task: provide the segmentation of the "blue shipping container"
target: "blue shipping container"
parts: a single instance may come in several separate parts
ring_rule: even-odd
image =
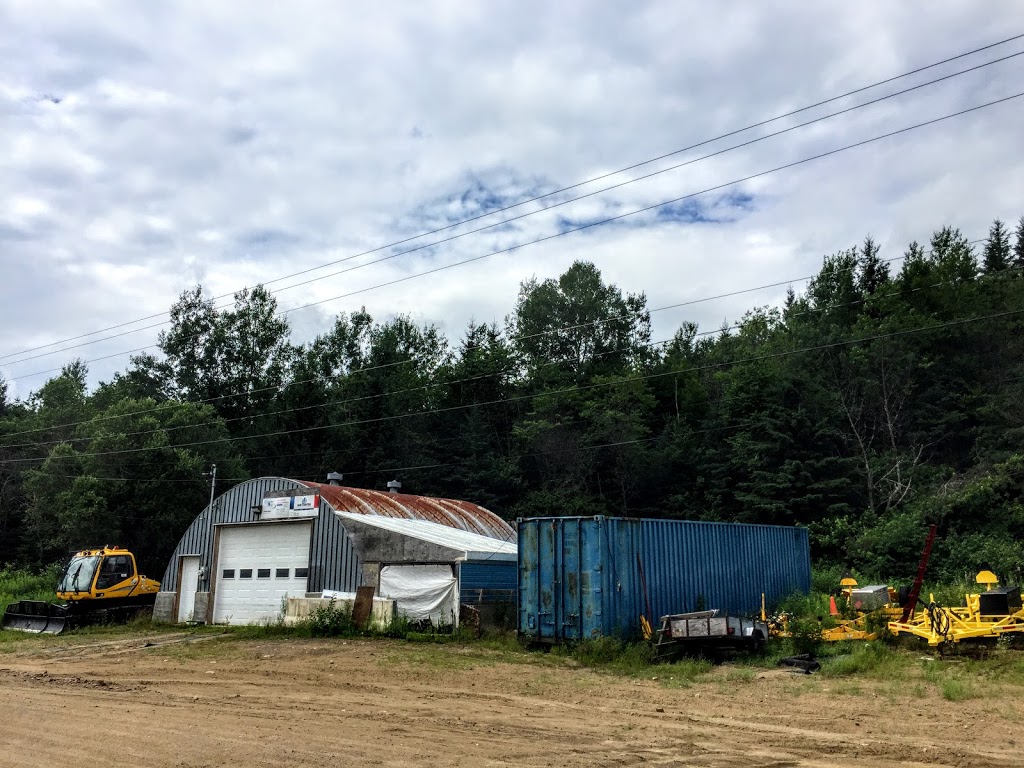
[[[763,592],[770,607],[791,594],[810,591],[810,561],[807,529],[791,527],[662,520],[592,517],[519,519],[518,628],[522,637],[548,643],[606,636],[628,637],[637,634],[641,613],[656,623],[661,616],[713,607],[735,614],[757,614]]]

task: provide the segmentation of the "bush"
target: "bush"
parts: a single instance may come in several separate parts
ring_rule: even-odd
[[[357,630],[352,620],[351,609],[336,607],[333,601],[329,605],[317,607],[310,614],[301,624],[313,637],[326,637],[349,636],[356,634]]]

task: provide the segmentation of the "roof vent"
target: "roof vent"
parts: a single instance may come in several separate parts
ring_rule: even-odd
[[[401,482],[396,479],[388,482],[387,485],[389,492],[395,494],[399,493],[402,486]]]
[[[327,478],[328,484],[334,486],[340,486],[343,478],[343,474],[338,472],[333,472],[328,473]]]

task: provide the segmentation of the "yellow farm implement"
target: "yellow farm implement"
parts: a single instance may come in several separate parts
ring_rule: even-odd
[[[925,639],[930,646],[938,646],[947,643],[957,643],[967,640],[997,639],[1004,636],[1024,636],[1024,612],[1019,586],[999,587],[998,577],[986,569],[977,575],[976,582],[986,588],[983,592],[965,595],[965,605],[954,607],[941,606],[931,595],[928,604],[908,618],[889,622],[889,630],[894,635],[912,635]]]

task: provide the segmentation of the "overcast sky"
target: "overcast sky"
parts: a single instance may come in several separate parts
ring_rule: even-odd
[[[0,1],[0,356],[0,370],[20,397],[41,386],[50,370],[77,356],[91,361],[93,383],[128,365],[124,352],[155,343],[153,327],[57,354],[13,353],[167,310],[180,291],[199,283],[213,296],[341,259],[596,176],[1024,31],[1024,5],[1015,0],[987,2],[506,2],[348,3]],[[980,239],[995,216],[1014,222],[1024,211],[1024,98],[691,199],[683,203],[379,289],[374,286],[722,184],[815,154],[1024,90],[1024,55],[931,87],[491,230],[279,292],[283,309],[361,291],[290,315],[296,342],[329,328],[334,313],[366,307],[379,320],[404,311],[457,337],[470,319],[504,321],[523,279],[555,277],[580,258],[594,261],[609,280],[659,306],[813,274],[823,256],[874,235],[888,258],[947,222]],[[846,100],[574,191],[589,192],[950,72],[1023,50],[1019,40]],[[654,314],[655,339],[668,338],[683,319],[711,330],[753,306],[780,302],[782,287]],[[434,236],[269,285],[275,289],[349,268],[438,239]],[[159,317],[66,346],[158,323]],[[503,216],[540,210],[535,202]]]

